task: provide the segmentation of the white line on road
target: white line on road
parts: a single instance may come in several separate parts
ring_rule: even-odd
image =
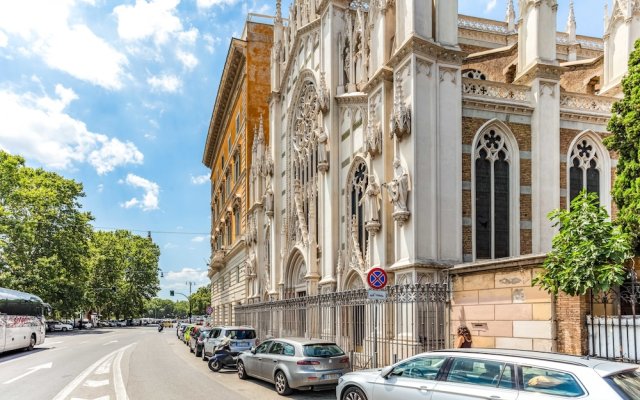
[[[114,340],[103,344],[103,346],[110,345],[108,344],[118,343],[118,340]]]
[[[51,362],[37,366],[29,368],[28,367],[28,371],[23,374],[18,376],[3,383],[4,384],[10,384],[33,373],[41,369],[49,369],[53,366],[52,362]]]
[[[64,341],[52,341],[54,342],[45,341],[45,343],[43,344],[48,345],[57,344],[64,343]]]
[[[109,395],[105,395],[107,396],[103,396],[92,400],[110,400],[110,396]],[[73,397],[71,400],[85,400],[87,399]]]
[[[87,380],[84,384],[83,386],[92,387],[94,388],[99,387],[105,386],[109,384],[109,380],[108,379],[106,380]]]
[[[110,369],[112,361],[112,357],[110,357],[110,358],[106,360],[96,369],[95,374],[97,375],[108,374],[110,371]]]
[[[65,400],[70,394],[74,390],[97,368],[106,360],[110,357],[119,352],[123,352],[130,347],[135,345],[135,343],[132,343],[108,354],[94,363],[80,374],[51,400]]]
[[[114,378],[114,389],[116,396],[116,400],[128,400],[128,398],[122,375],[121,364],[122,358],[124,351],[118,353],[115,360],[113,372]]]

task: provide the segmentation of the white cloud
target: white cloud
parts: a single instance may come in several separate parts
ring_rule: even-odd
[[[193,242],[199,243],[204,241],[207,238],[204,236],[196,236],[191,239],[192,243]]]
[[[177,58],[180,60],[183,65],[187,70],[191,70],[197,66],[199,62],[199,60],[191,53],[180,50],[177,50],[176,53]]]
[[[226,6],[224,5],[230,6],[234,5],[239,2],[237,1],[239,0],[197,0],[197,4],[198,8],[202,8],[205,9],[210,8],[214,6]]]
[[[206,269],[198,269],[185,267],[178,271],[170,271],[165,274],[166,288],[175,289],[184,289],[188,293],[188,285],[184,282],[196,282],[196,287],[191,288],[193,293],[198,286],[204,286],[210,283]]]
[[[144,195],[141,200],[135,197],[120,205],[125,208],[138,207],[145,211],[157,210],[159,207],[159,185],[156,183],[131,173],[129,173],[124,181],[120,181],[120,183],[125,183],[130,186],[143,189]]]
[[[87,162],[94,167],[99,174],[104,174],[124,164],[142,164],[144,156],[134,144],[89,131],[85,123],[72,117],[65,112],[68,105],[79,97],[73,90],[57,85],[55,89],[56,97],[31,93],[18,94],[8,90],[0,90],[0,147],[10,152],[20,154],[53,169],[70,169],[74,164]]]
[[[497,0],[489,0],[487,3],[485,10],[486,13],[490,12],[495,8],[497,4]]]
[[[118,51],[83,24],[70,24],[69,15],[76,5],[76,0],[41,1],[35,0],[23,0],[19,1],[0,1],[0,27],[10,38],[13,34],[27,43],[15,47],[17,52],[25,56],[41,57],[49,67],[63,71],[78,79],[110,89],[118,89],[122,88],[128,62],[126,56]]]
[[[6,47],[8,44],[8,38],[6,34],[4,32],[0,31],[0,48]]]
[[[209,53],[213,53],[215,51],[215,47],[223,40],[219,37],[215,37],[215,39],[212,35],[208,34],[204,34],[203,38],[205,42],[205,47]]]
[[[182,84],[179,78],[174,75],[162,75],[160,76],[153,76],[147,79],[147,83],[150,84],[153,89],[165,92],[173,93],[177,92],[180,88]]]
[[[98,193],[102,193],[104,190],[104,186],[103,184],[99,184],[97,188],[98,192]]]
[[[196,44],[195,43],[199,34],[199,32],[197,28],[192,28],[189,30],[178,33],[178,40],[182,43],[190,45]]]
[[[156,44],[165,44],[171,35],[182,32],[183,28],[182,24],[178,16],[176,8],[181,0],[136,0],[135,6],[121,5],[114,8],[114,13],[118,20],[118,34],[123,39],[132,41],[153,38]]]
[[[191,179],[191,183],[195,185],[199,185],[207,183],[209,180],[209,175],[205,174],[203,175],[195,176],[195,178],[192,174]]]

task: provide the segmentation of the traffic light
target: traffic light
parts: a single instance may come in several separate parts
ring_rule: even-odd
[[[170,296],[174,296],[174,290],[170,290]]]

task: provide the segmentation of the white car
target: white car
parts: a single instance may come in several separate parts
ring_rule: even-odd
[[[62,331],[64,332],[73,330],[73,326],[70,324],[65,323],[58,321],[56,321],[50,325],[52,331]]]
[[[346,374],[340,378],[336,390],[337,400],[389,400],[393,399],[412,400],[445,400],[492,399],[511,400],[570,399],[627,400],[640,399],[640,371],[638,365],[614,362],[591,358],[529,351],[488,349],[460,349],[423,353],[382,369],[358,371]]]

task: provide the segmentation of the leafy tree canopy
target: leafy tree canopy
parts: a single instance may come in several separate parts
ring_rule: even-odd
[[[93,216],[81,210],[79,199],[85,196],[81,184],[52,172],[26,167],[23,158],[0,151],[0,236],[0,285],[37,294],[62,313],[70,315],[84,302],[86,274],[86,258],[91,229],[90,222]]]
[[[605,145],[618,153],[617,175],[614,184],[612,195],[619,209],[616,222],[622,226],[623,231],[630,235],[632,239],[632,244],[636,254],[640,254],[640,41],[636,41],[634,50],[630,56],[628,66],[628,75],[622,80],[622,86],[624,98],[613,105],[611,118],[608,125],[608,130],[613,133],[605,141]]]
[[[533,281],[534,285],[539,285],[548,292],[557,295],[559,291],[572,296],[584,295],[589,289],[606,292],[613,286],[622,284],[626,274],[624,263],[633,255],[629,234],[623,233],[620,226],[614,226],[608,219],[607,211],[599,205],[597,194],[583,192],[571,202],[570,210],[561,209],[550,212],[549,217],[559,229],[552,242],[553,248],[545,260],[543,271]]]

